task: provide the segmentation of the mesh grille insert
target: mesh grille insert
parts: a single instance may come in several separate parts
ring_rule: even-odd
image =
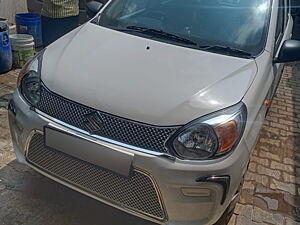
[[[180,127],[161,127],[153,126],[129,120],[116,116],[98,111],[94,109],[69,100],[61,96],[54,94],[42,86],[41,91],[41,99],[37,106],[37,109],[50,116],[73,126],[88,132],[91,132],[86,126],[86,116],[93,113],[98,112],[101,118],[104,122],[101,130],[94,133],[97,135],[137,147],[149,150],[166,153],[168,152],[164,145],[165,141]]]
[[[123,177],[97,166],[73,157],[58,151],[44,146],[44,139],[42,134],[34,134],[30,142],[27,154],[27,158],[28,162],[48,173],[89,193],[99,198],[110,202],[120,207],[129,209],[148,216],[161,220],[165,220],[165,215],[158,192],[157,191],[151,178],[141,171],[133,170],[130,177]]]

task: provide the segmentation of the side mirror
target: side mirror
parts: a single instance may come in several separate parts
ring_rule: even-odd
[[[86,12],[89,18],[93,18],[101,9],[103,6],[103,4],[99,2],[95,1],[91,1],[87,3],[86,6]]]
[[[274,59],[274,63],[284,63],[300,61],[300,41],[294,40],[286,40],[283,44],[280,50],[278,57]]]

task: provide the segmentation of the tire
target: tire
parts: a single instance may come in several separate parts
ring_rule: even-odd
[[[220,218],[214,225],[227,225],[229,222],[234,212],[235,207],[239,200],[240,192],[240,191],[242,187],[243,182],[244,178],[241,182],[239,187],[235,195],[235,196],[232,201],[226,209]]]
[[[232,201],[234,202],[231,202],[223,214],[220,218],[214,225],[227,225],[229,222],[234,212],[235,207],[237,203],[237,201]],[[238,200],[238,197],[237,198]]]

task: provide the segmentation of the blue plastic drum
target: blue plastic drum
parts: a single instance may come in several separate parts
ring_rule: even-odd
[[[42,33],[41,20],[41,16],[37,14],[31,13],[23,13],[21,14],[16,14],[16,25],[17,33],[20,34],[28,34],[33,36],[34,37],[35,47],[42,47],[43,44],[42,39]]]
[[[12,52],[9,38],[9,34],[8,31],[3,31],[1,32],[0,33],[0,74],[3,73],[4,73],[10,70],[12,66]]]

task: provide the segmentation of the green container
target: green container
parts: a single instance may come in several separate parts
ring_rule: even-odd
[[[18,68],[19,68],[23,67],[28,60],[35,55],[35,50],[34,46],[35,46],[33,37],[31,35],[21,34],[16,34],[14,35],[10,35],[11,42],[12,46],[13,60],[13,67]]]

